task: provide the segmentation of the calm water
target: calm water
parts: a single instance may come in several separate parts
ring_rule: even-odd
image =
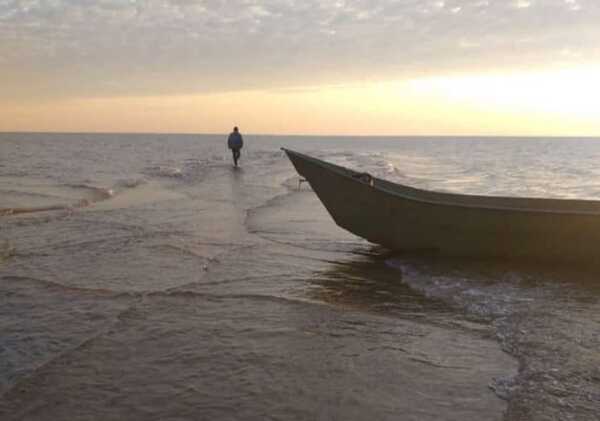
[[[529,266],[393,255],[336,227],[307,185],[298,188],[298,176],[278,147],[285,146],[399,182],[430,189],[483,194],[600,199],[600,139],[360,139],[247,136],[239,171],[233,170],[223,136],[42,134],[0,134],[0,419],[33,420],[343,419],[464,420],[599,420],[600,408],[600,280],[598,274],[574,267]]]

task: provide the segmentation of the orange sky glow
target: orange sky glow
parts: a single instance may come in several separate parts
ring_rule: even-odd
[[[321,3],[311,8],[297,1],[284,5],[272,1],[241,2],[230,9],[217,8],[213,2],[180,2],[165,0],[100,4],[87,9],[67,0],[58,6],[32,0],[26,7],[9,2],[0,6],[0,114],[0,131],[142,132],[223,133],[236,123],[247,133],[329,135],[477,135],[600,136],[600,51],[598,47],[600,6],[588,0],[526,1],[426,1],[419,3],[338,1]],[[533,24],[545,24],[545,32],[532,29]]]

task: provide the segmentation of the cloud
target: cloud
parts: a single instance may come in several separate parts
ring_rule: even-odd
[[[391,78],[422,73],[513,65],[546,64],[565,57],[561,52],[575,49],[580,53],[579,60],[598,56],[600,6],[596,0],[378,0],[71,0],[0,0],[0,59],[3,63],[0,75],[5,82],[1,96],[56,96],[115,95],[202,92],[340,82],[346,80]]]
[[[525,9],[530,7],[531,5],[532,7],[532,2],[528,0],[516,0],[513,4],[515,8],[520,9]]]

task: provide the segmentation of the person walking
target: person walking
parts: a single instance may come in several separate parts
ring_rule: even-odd
[[[232,152],[234,164],[235,167],[238,167],[238,161],[240,157],[240,151],[243,146],[243,140],[242,136],[239,132],[238,127],[234,127],[228,138],[228,147]]]

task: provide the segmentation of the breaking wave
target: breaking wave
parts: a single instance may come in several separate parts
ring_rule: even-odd
[[[177,167],[165,166],[157,165],[159,166],[152,166],[146,167],[143,171],[143,173],[150,176],[159,177],[169,177],[174,178],[172,177],[178,178],[183,176],[182,169]]]
[[[140,178],[132,178],[117,181],[111,188],[94,186],[89,184],[66,184],[54,187],[63,194],[47,194],[35,192],[21,191],[12,191],[14,197],[23,202],[23,205],[19,205],[0,208],[0,216],[6,216],[55,211],[67,211],[89,207],[97,203],[103,202],[111,199],[127,190],[134,189],[147,183],[146,179]],[[31,197],[44,198],[49,204],[32,206],[27,204],[27,199]]]

